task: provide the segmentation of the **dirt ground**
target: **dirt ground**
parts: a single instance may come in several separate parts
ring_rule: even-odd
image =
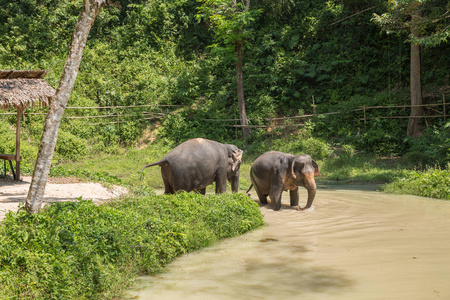
[[[107,188],[98,183],[86,182],[82,182],[68,178],[60,178],[56,179],[50,178],[46,186],[43,202],[44,204],[54,202],[68,201],[75,200],[81,196],[84,199],[91,199],[95,202],[102,202],[119,196],[126,193],[126,189],[121,187],[115,186],[111,188]],[[19,203],[24,203],[26,199],[28,191],[31,181],[31,177],[25,177],[21,177],[21,181],[14,181],[10,179],[0,178],[0,221],[4,218],[7,212],[11,210],[15,211],[19,208]]]

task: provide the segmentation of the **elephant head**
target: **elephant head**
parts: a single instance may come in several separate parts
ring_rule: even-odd
[[[308,192],[308,197],[307,204],[305,209],[310,208],[312,204],[315,197],[317,188],[314,177],[320,175],[319,170],[318,164],[308,155],[299,155],[293,157],[289,167],[291,176],[293,180],[297,186],[302,186],[306,188]]]
[[[235,172],[240,169],[239,168],[242,161],[242,157],[243,151],[239,149],[237,149],[232,152],[230,157],[231,159],[231,171],[233,172]]]
[[[243,151],[235,146],[233,145],[228,145],[230,146],[228,150],[228,159],[227,178],[228,180],[231,184],[231,188],[233,192],[238,192],[239,184],[239,173],[240,165],[242,161],[242,157]]]

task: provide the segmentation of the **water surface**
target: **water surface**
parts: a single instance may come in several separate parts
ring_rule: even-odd
[[[138,287],[128,292],[126,297],[137,299],[265,299],[394,299],[399,300],[450,299],[450,202],[419,197],[384,194],[373,191],[334,189],[319,189],[312,209],[305,211],[297,211],[285,208],[279,211],[272,211],[269,206],[261,207],[267,226],[239,237],[223,241],[216,246],[182,256],[168,266],[167,272],[155,277],[149,276],[140,278]],[[301,190],[301,205],[306,202],[307,192]],[[283,203],[286,207],[289,203],[288,193],[283,193]]]

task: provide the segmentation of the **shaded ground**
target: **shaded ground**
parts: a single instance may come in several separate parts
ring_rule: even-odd
[[[73,201],[80,197],[84,199],[91,199],[95,202],[100,202],[117,197],[127,192],[126,189],[121,187],[115,186],[108,188],[98,183],[86,182],[81,182],[74,179],[66,178],[59,178],[55,179],[51,178],[46,186],[43,203],[47,203],[65,201]],[[22,177],[22,180],[17,182],[10,179],[0,178],[0,220],[4,218],[6,213],[11,210],[16,211],[18,208],[20,203],[25,201],[31,181],[31,177]]]

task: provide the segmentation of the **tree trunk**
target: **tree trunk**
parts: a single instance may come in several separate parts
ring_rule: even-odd
[[[250,129],[244,126],[248,126],[248,121],[245,108],[244,94],[243,85],[242,59],[242,41],[238,41],[236,44],[236,53],[237,57],[236,64],[237,86],[238,108],[239,106],[240,123],[242,127],[243,139],[247,138],[251,133]]]
[[[421,68],[421,46],[416,44],[411,44],[410,68],[410,81],[411,103],[412,107],[407,129],[407,135],[411,137],[416,137],[420,135],[420,117],[423,111],[422,107],[416,105],[422,105],[422,91]],[[414,25],[422,15],[422,11],[416,11],[411,17],[412,19],[411,32],[415,37],[419,36],[418,28]]]
[[[74,85],[78,70],[89,32],[97,16],[106,0],[84,0],[84,4],[73,33],[67,59],[61,77],[58,87],[55,94],[52,99],[49,111],[45,121],[43,134],[36,162],[32,180],[28,193],[25,205],[26,210],[32,214],[40,210],[51,164],[52,159],[54,152],[61,120],[70,95]]]
[[[236,42],[235,50],[237,58],[236,61],[237,88],[238,105],[240,118],[240,123],[242,127],[242,131],[244,139],[250,136],[251,132],[250,128],[245,126],[248,126],[248,119],[246,114],[244,94],[243,83],[243,73],[242,69],[243,63],[243,49],[242,51],[243,44],[241,40]],[[250,0],[246,0],[246,10],[248,11],[250,7]],[[236,0],[232,0],[232,5],[235,6],[237,5]]]

